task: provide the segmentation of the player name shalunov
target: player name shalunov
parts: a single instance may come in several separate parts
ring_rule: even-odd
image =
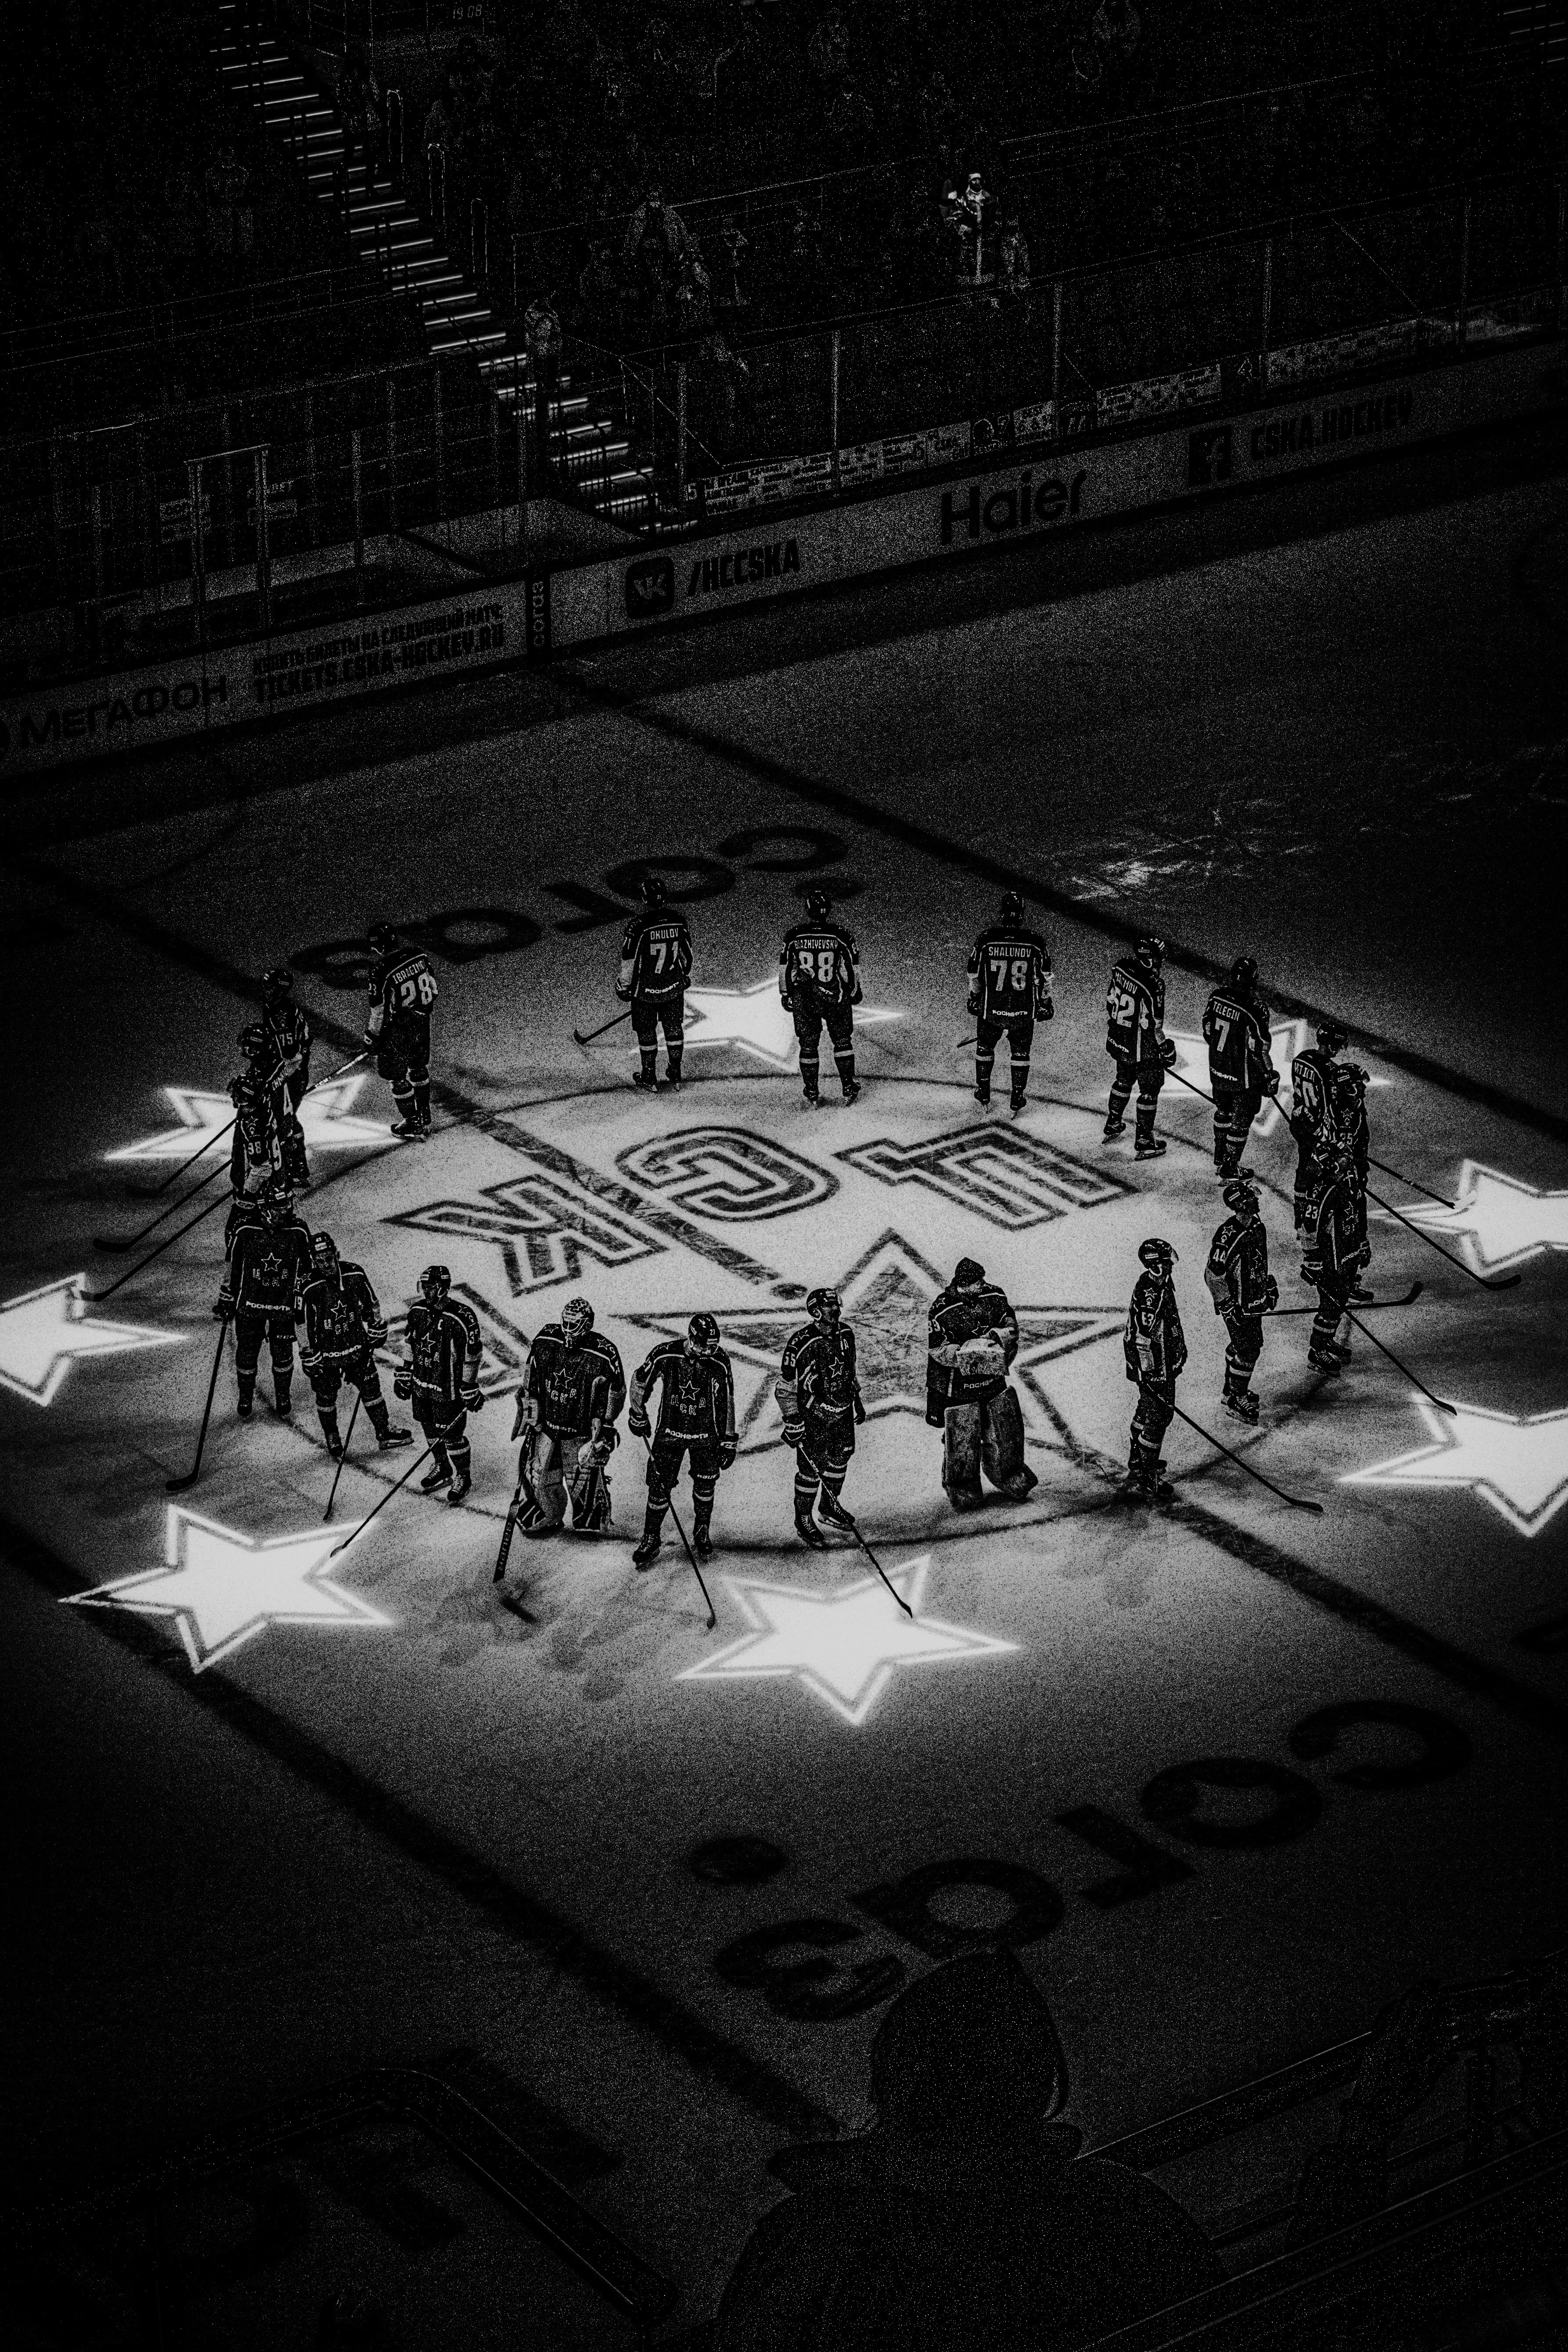
[[[1248,445],[1249,457],[1256,461],[1312,449],[1406,425],[1412,415],[1412,390],[1403,387],[1352,403],[1338,403],[1259,422],[1252,426]]]

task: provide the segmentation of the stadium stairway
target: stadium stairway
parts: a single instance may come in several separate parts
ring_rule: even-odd
[[[275,33],[261,30],[247,0],[216,0],[211,54],[226,91],[247,100],[261,116],[266,132],[288,148],[315,200],[341,210],[351,246],[366,267],[378,268],[393,289],[417,302],[427,350],[433,355],[470,360],[503,411],[522,396],[533,409],[534,383],[521,340],[510,332],[383,163],[373,178],[363,155],[348,160],[345,129],[332,99]],[[638,462],[626,429],[617,423],[608,386],[577,390],[563,373],[550,406],[550,460],[553,475],[573,484],[582,503],[615,524],[634,530],[653,520],[659,504],[651,468]]]

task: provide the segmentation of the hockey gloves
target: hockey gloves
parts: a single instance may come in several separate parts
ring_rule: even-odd
[[[646,1440],[651,1436],[651,1423],[646,1410],[639,1404],[633,1403],[627,1412],[627,1427],[634,1436]]]
[[[853,1401],[853,1415],[857,1424],[864,1423],[867,1419],[866,1408],[858,1391]]]
[[[1167,1070],[1173,1068],[1178,1057],[1178,1050],[1175,1043],[1167,1037],[1161,1042],[1160,1057],[1163,1065]]]
[[[718,1451],[718,1455],[721,1471],[728,1470],[735,1461],[737,1450],[737,1444],[734,1439],[721,1441]]]
[[[805,1434],[805,1426],[803,1422],[795,1422],[785,1421],[782,1433],[783,1441],[788,1447],[798,1448],[804,1444]]]
[[[471,1412],[478,1412],[483,1409],[486,1400],[482,1391],[476,1385],[460,1391],[460,1401],[463,1410]]]
[[[412,1398],[413,1387],[412,1371],[407,1370],[400,1370],[394,1374],[394,1396],[402,1401],[407,1401]]]
[[[1277,1307],[1279,1295],[1278,1283],[1274,1276],[1270,1275],[1266,1277],[1266,1302],[1265,1312],[1273,1312]]]

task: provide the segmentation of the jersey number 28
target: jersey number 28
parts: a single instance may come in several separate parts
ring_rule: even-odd
[[[409,1011],[418,1008],[426,1009],[437,999],[437,985],[432,974],[426,970],[405,977],[398,984],[399,1009]]]

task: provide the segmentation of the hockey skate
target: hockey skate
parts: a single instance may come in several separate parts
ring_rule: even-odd
[[[390,1424],[384,1428],[377,1430],[375,1433],[379,1449],[383,1451],[391,1450],[411,1445],[413,1442],[412,1431],[399,1425]]]
[[[1248,1425],[1256,1425],[1259,1416],[1259,1400],[1249,1391],[1238,1393],[1226,1392],[1222,1399],[1223,1407],[1236,1418]]]
[[[428,1139],[428,1127],[415,1117],[411,1116],[392,1124],[390,1131],[400,1139],[411,1141],[422,1141]]]
[[[858,1098],[863,1089],[858,1081],[852,1080],[844,1085],[842,1097],[845,1107],[852,1106]]]
[[[705,1522],[694,1525],[693,1537],[693,1547],[699,1559],[704,1561],[712,1558],[713,1545],[710,1528]]]
[[[973,1099],[983,1110],[987,1110],[991,1108],[992,1097],[989,1089],[976,1087],[973,1090]]]
[[[1010,1097],[1008,1107],[1009,1117],[1016,1119],[1023,1112],[1026,1105],[1026,1097],[1020,1096]]]
[[[856,1525],[855,1517],[842,1503],[839,1497],[823,1489],[819,1498],[818,1507],[822,1518],[830,1525],[852,1530]]]
[[[1149,1160],[1163,1156],[1168,1148],[1165,1140],[1150,1133],[1138,1135],[1135,1140],[1134,1156],[1136,1160]]]
[[[814,1549],[826,1549],[826,1538],[821,1529],[808,1512],[797,1511],[795,1517],[795,1530],[802,1541]]]
[[[1315,1370],[1327,1375],[1336,1376],[1342,1372],[1343,1366],[1342,1360],[1337,1352],[1328,1349],[1320,1349],[1315,1347],[1309,1349],[1308,1363]]]
[[[323,1423],[323,1441],[330,1456],[336,1461],[343,1459],[344,1448],[340,1432],[335,1423],[331,1424]]]
[[[647,1530],[634,1549],[632,1556],[634,1568],[641,1572],[651,1567],[662,1549],[660,1533],[657,1530]]]
[[[1124,1133],[1126,1123],[1124,1118],[1114,1112],[1108,1115],[1102,1129],[1102,1138],[1107,1140],[1114,1139]]]
[[[633,1076],[631,1082],[634,1088],[643,1092],[653,1092],[657,1090],[657,1079],[655,1072],[639,1070]]]
[[[274,1404],[274,1413],[277,1418],[286,1420],[292,1417],[292,1407],[290,1391],[287,1386],[275,1391]]]
[[[432,1494],[450,1483],[453,1475],[449,1466],[446,1462],[436,1462],[419,1482],[421,1492]]]
[[[467,1470],[456,1473],[452,1479],[446,1498],[449,1506],[460,1506],[471,1489],[471,1477]]]

